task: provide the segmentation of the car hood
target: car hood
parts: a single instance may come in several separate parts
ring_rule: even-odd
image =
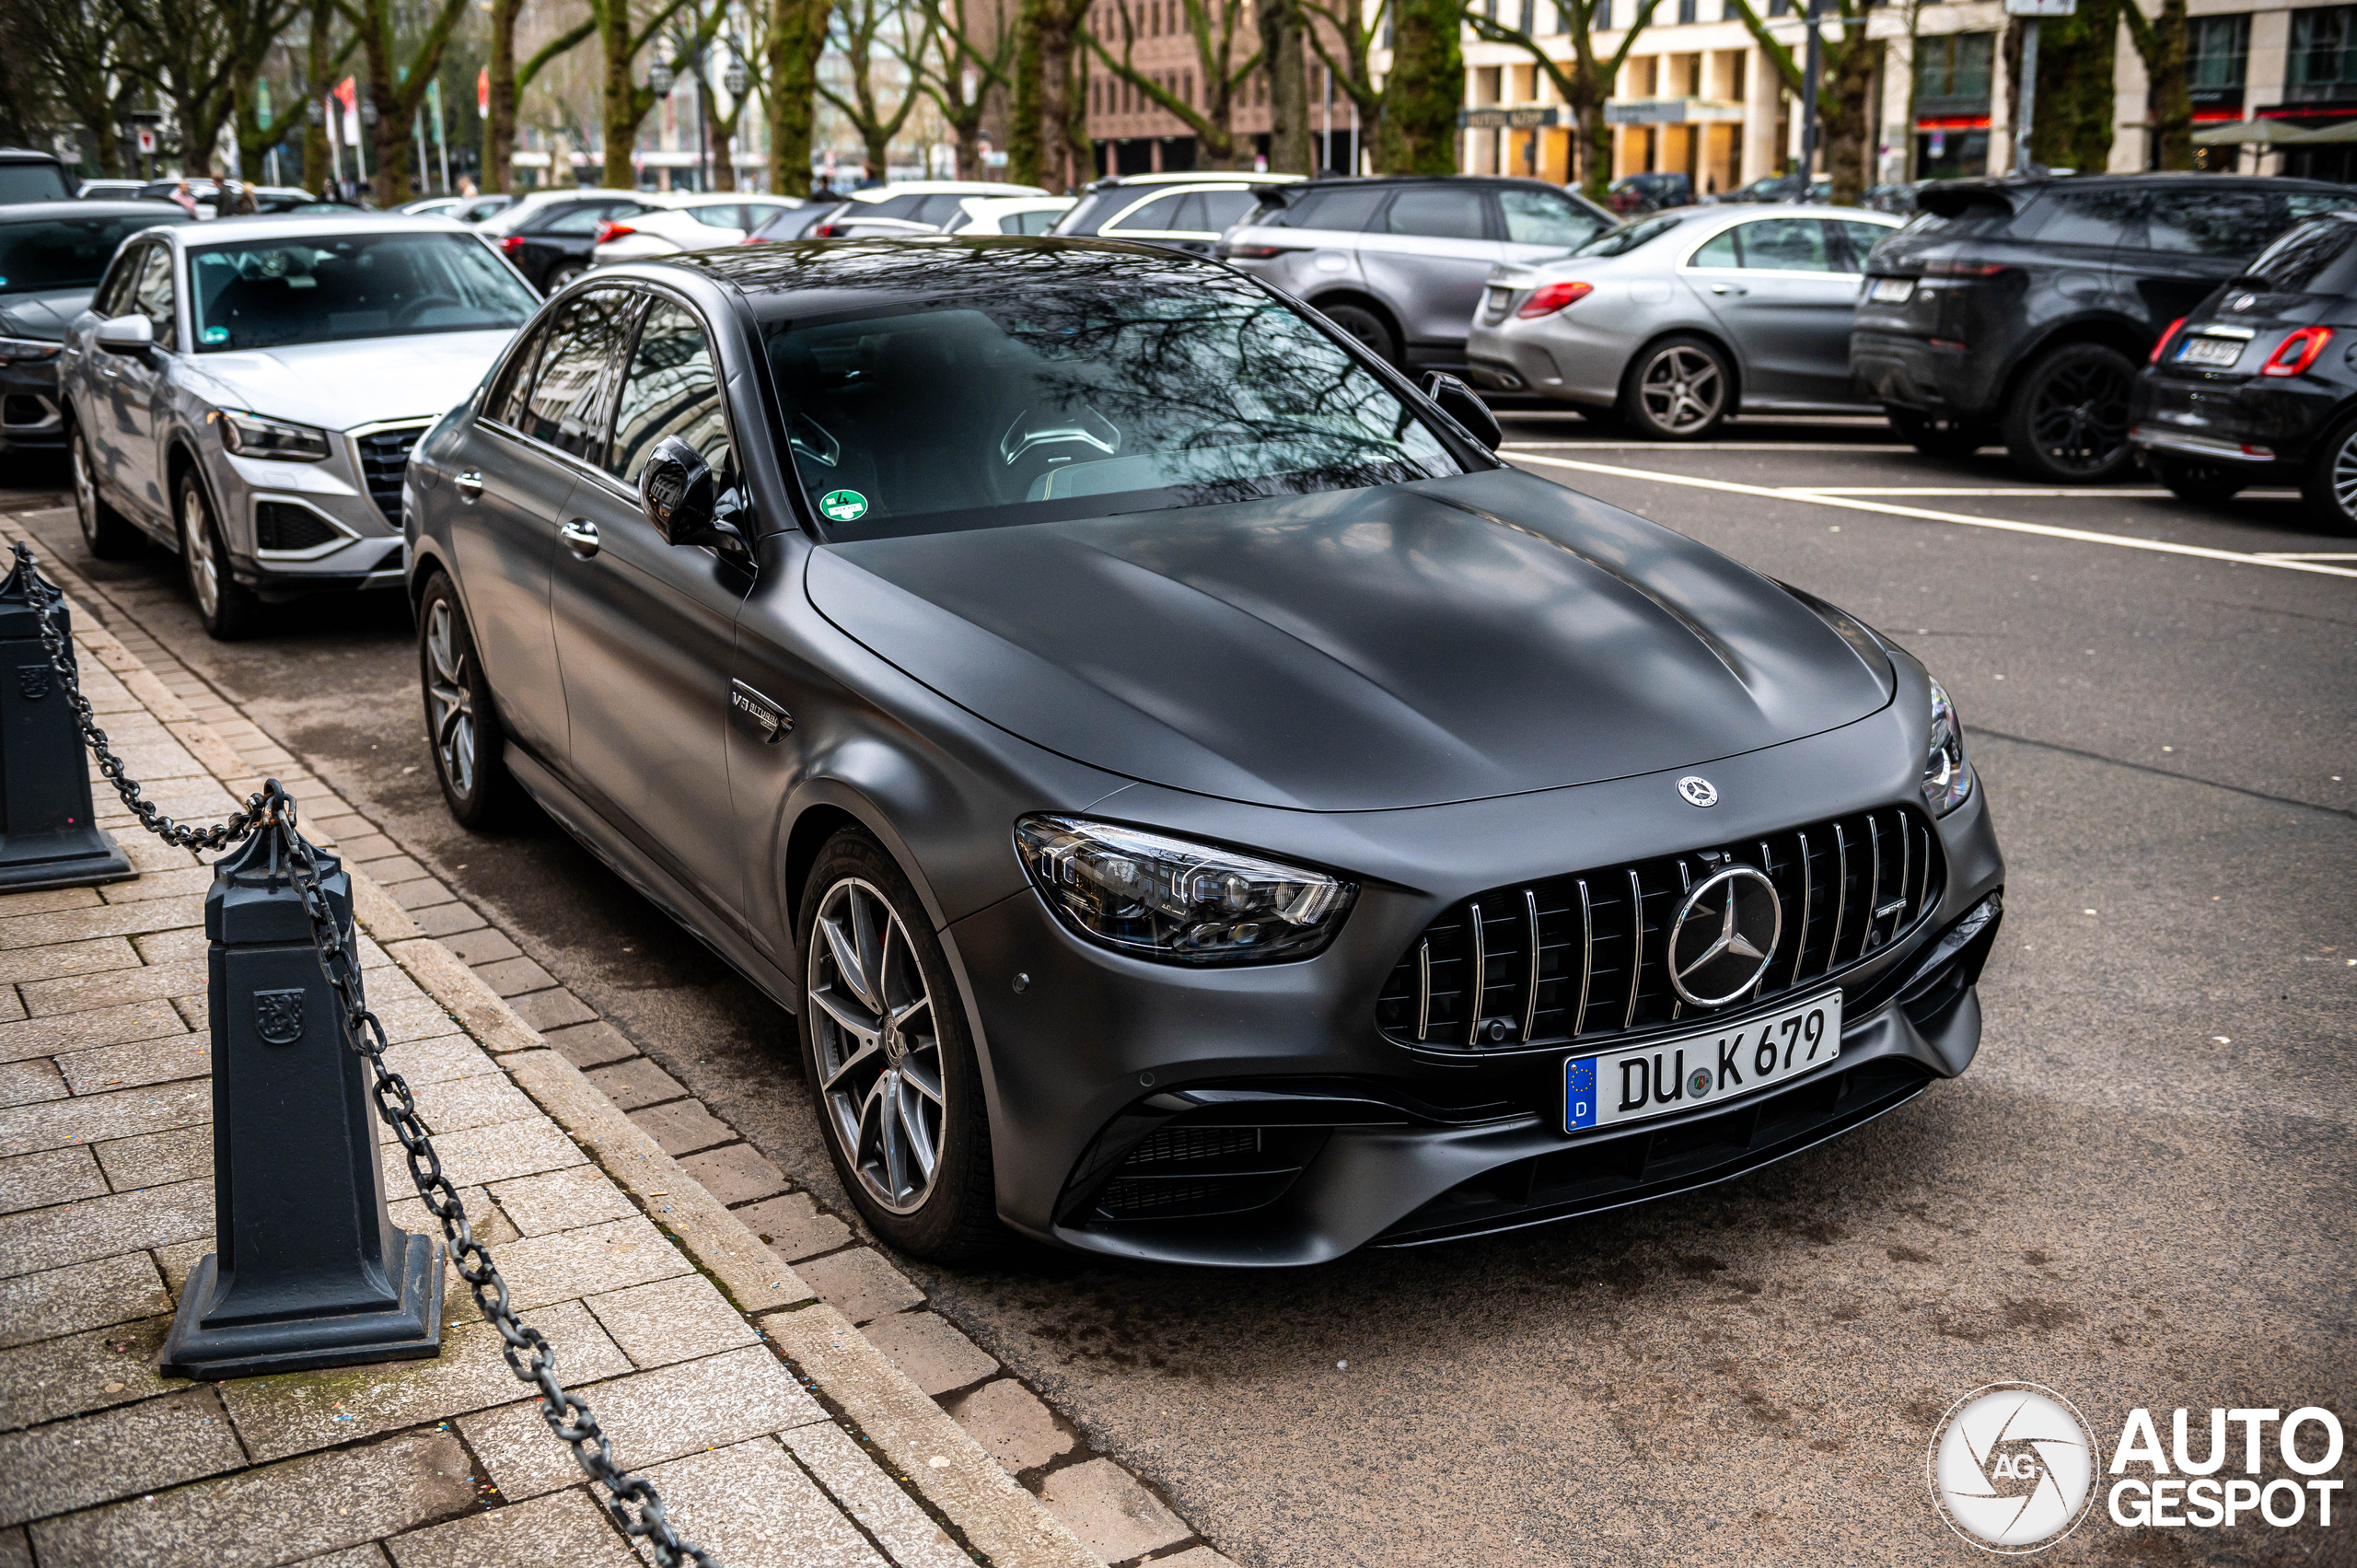
[[[214,384],[216,401],[261,415],[340,430],[381,421],[439,416],[468,397],[514,333],[509,328],[492,331],[417,334],[396,338],[354,340],[202,354],[192,360],[193,372]]]
[[[963,707],[1033,743],[1119,775],[1224,798],[1311,810],[1393,808],[1481,798],[1693,765],[1830,729],[1881,709],[1896,688],[1888,659],[1865,632],[1678,533],[1515,470],[1442,481],[1219,506],[827,545],[811,555],[807,590],[820,613],[873,651]]]
[[[62,342],[68,323],[87,308],[95,291],[91,287],[0,296],[0,335]]]

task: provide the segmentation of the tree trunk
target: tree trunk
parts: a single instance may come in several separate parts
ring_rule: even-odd
[[[389,93],[380,90],[378,84],[372,81],[369,93],[377,109],[377,124],[367,128],[370,144],[370,175],[377,206],[389,210],[414,198],[411,186],[411,117]]]
[[[1263,0],[1258,11],[1264,72],[1268,75],[1271,132],[1269,168],[1271,172],[1307,174],[1314,173],[1307,80],[1303,46],[1305,20],[1297,0]]]
[[[1576,81],[1582,95],[1570,104],[1574,119],[1573,145],[1579,155],[1578,180],[1584,192],[1591,199],[1601,203],[1608,194],[1611,178],[1612,156],[1611,127],[1603,115],[1601,85],[1596,81],[1593,64],[1582,64]]]
[[[514,193],[513,157],[517,139],[518,99],[515,43],[521,0],[492,0],[487,78],[487,109],[482,126],[482,190],[486,192]]]
[[[1384,83],[1381,123],[1375,149],[1376,171],[1388,174],[1449,174],[1457,172],[1457,116],[1462,102],[1465,75],[1460,42],[1462,9],[1458,0],[1392,0],[1397,13],[1391,68]]]
[[[308,94],[302,145],[302,187],[316,194],[323,192],[331,174],[325,102],[333,57],[331,28],[335,15],[332,0],[312,0],[307,56]]]
[[[2154,29],[2154,47],[2147,65],[2152,87],[2154,129],[2157,166],[2164,170],[2189,170],[2194,167],[2191,131],[2192,115],[2187,72],[2187,7],[2184,0],[2164,0]]]
[[[807,195],[812,190],[811,154],[818,64],[826,48],[833,0],[772,0],[764,106],[770,127],[770,184],[775,192],[795,196]]]
[[[2050,17],[2041,19],[2030,157],[2040,165],[2101,174],[2107,168],[2113,138],[2114,79],[2118,22],[2108,6],[2098,6],[2067,17]],[[2019,71],[2018,32],[2008,40],[2009,69]]]
[[[1873,145],[1870,99],[1878,45],[1866,39],[1864,17],[1854,21],[1838,46],[1828,41],[1825,64],[1834,106],[1824,119],[1826,168],[1831,181],[1830,201],[1835,205],[1856,205],[1870,180]]]
[[[598,28],[605,63],[602,105],[604,159],[601,183],[610,189],[634,190],[637,181],[633,161],[634,139],[644,112],[638,108],[638,88],[633,77],[633,52],[631,42],[632,17],[626,0],[603,0],[598,8]]]
[[[1074,33],[1086,13],[1086,0],[1024,0],[1018,17],[1018,43],[1014,110],[1009,134],[1010,180],[1060,192],[1068,189],[1087,156],[1075,162],[1068,123],[1073,114]]]
[[[1063,123],[1063,141],[1065,151],[1065,174],[1062,189],[1075,192],[1095,177],[1095,153],[1087,134],[1086,120],[1089,60],[1086,50],[1076,47],[1070,52],[1071,64]],[[1086,18],[1085,6],[1074,14],[1080,18]]]

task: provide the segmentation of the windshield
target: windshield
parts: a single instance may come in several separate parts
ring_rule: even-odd
[[[1624,254],[1677,227],[1685,220],[1678,216],[1662,216],[1610,229],[1570,252],[1574,257],[1608,257]]]
[[[220,352],[416,333],[520,327],[538,306],[529,289],[477,238],[464,234],[395,233],[272,239],[211,247],[192,252],[196,339],[200,352]]]
[[[95,287],[122,241],[130,235],[159,224],[189,222],[181,209],[168,206],[152,214],[63,217],[0,224],[0,295]]]
[[[1246,282],[1197,268],[1171,268],[1050,282],[1002,270],[995,286],[966,296],[774,324],[767,340],[797,465],[814,507],[838,540],[899,536],[1394,483],[1463,471],[1438,437],[1372,373],[1302,316]]]

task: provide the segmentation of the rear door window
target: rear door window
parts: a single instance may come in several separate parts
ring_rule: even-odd
[[[2013,238],[2034,239],[2043,244],[2111,248],[2125,242],[2132,244],[2131,230],[2140,236],[2148,198],[2147,191],[2133,187],[2096,186],[2078,189],[2061,189],[2049,192],[2014,221]]]
[[[1734,230],[1743,268],[1829,273],[1838,270],[1835,264],[1836,242],[1828,222],[1811,218],[1772,218],[1744,224]]]
[[[912,193],[889,196],[876,202],[858,202],[852,203],[852,213],[845,215],[902,219],[912,219],[918,207],[924,199],[922,195]]]
[[[2280,197],[2261,190],[2179,190],[2155,192],[2147,215],[2144,243],[2151,250],[2237,260],[2253,255],[2268,238],[2283,228],[2290,218]]]
[[[550,346],[536,375],[525,426],[528,435],[586,461],[599,464],[604,457],[615,366],[625,343],[637,296],[622,289],[596,289],[571,302],[551,329]]]
[[[487,417],[517,431],[527,428],[536,364],[548,337],[545,325],[534,330],[528,342],[522,343],[509,360],[501,377],[484,405]]]
[[[1201,226],[1204,231],[1224,233],[1248,216],[1258,203],[1248,189],[1239,188],[1203,191],[1197,195],[1202,208]]]
[[[1482,192],[1457,186],[1411,187],[1402,190],[1394,198],[1385,220],[1387,232],[1398,235],[1441,238],[1479,240],[1487,238],[1486,204]]]
[[[1583,244],[1608,226],[1607,220],[1552,192],[1509,187],[1498,194],[1509,242],[1520,244],[1571,247]]]
[[[1108,236],[1145,233],[1158,234],[1178,229],[1183,210],[1192,196],[1187,192],[1171,192],[1156,196],[1107,225],[1101,232]]]
[[[1840,270],[1862,274],[1866,269],[1868,259],[1875,247],[1896,232],[1897,228],[1856,220],[1836,220],[1835,226],[1847,241],[1849,255]]]
[[[1362,232],[1370,228],[1388,192],[1381,188],[1354,187],[1311,192],[1290,205],[1283,221],[1288,227],[1344,232]]]

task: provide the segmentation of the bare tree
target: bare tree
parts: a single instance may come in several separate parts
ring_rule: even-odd
[[[299,0],[123,0],[122,19],[138,38],[134,66],[171,104],[180,133],[182,166],[193,174],[215,172],[215,152],[222,129],[235,114],[238,79],[256,75],[278,34],[299,14]]]
[[[1602,109],[1636,41],[1650,24],[1658,0],[1638,0],[1637,9],[1609,59],[1600,60],[1595,50],[1593,35],[1599,12],[1608,12],[1612,0],[1560,0],[1559,6],[1573,52],[1568,66],[1551,57],[1529,32],[1494,21],[1475,0],[1464,0],[1465,18],[1479,36],[1490,41],[1512,43],[1530,55],[1573,114],[1577,175],[1585,192],[1600,201],[1609,189],[1612,163],[1610,128]]]
[[[1132,64],[1138,19],[1129,0],[1111,0],[1119,28],[1120,52],[1118,58],[1092,29],[1083,35],[1088,50],[1117,80],[1130,84],[1141,97],[1181,121],[1197,137],[1199,157],[1207,168],[1238,168],[1245,157],[1232,125],[1239,91],[1264,59],[1259,48],[1238,64],[1235,55],[1243,41],[1244,0],[1179,0],[1184,31],[1195,46],[1195,68],[1176,82],[1141,70]],[[1200,102],[1193,89],[1200,85]]]
[[[1868,38],[1869,0],[1833,0],[1833,7],[1821,17],[1821,23],[1840,22],[1840,28],[1823,27],[1821,46],[1823,71],[1812,105],[1801,66],[1791,49],[1770,33],[1750,0],[1729,0],[1786,87],[1801,99],[1823,127],[1826,168],[1831,182],[1830,200],[1837,204],[1855,204],[1872,179],[1871,89],[1882,43]],[[1802,170],[1805,183],[1815,171]]]
[[[490,0],[487,77],[487,109],[482,121],[482,186],[486,191],[514,192],[513,160],[518,123],[518,106],[525,91],[550,64],[587,40],[598,29],[597,17],[588,16],[550,38],[519,64],[516,56],[517,35],[525,0]]]
[[[918,0],[935,43],[930,53],[911,52],[903,57],[913,80],[935,101],[955,138],[956,178],[966,180],[982,179],[980,147],[992,89],[1010,87],[1019,36],[1005,0],[988,0],[987,33],[980,37],[970,28],[958,0]]]
[[[1301,0],[1260,0],[1257,9],[1264,73],[1267,76],[1270,116],[1269,168],[1275,172],[1313,174],[1305,48],[1307,20]]]
[[[636,176],[633,155],[638,129],[661,96],[637,81],[634,63],[650,41],[666,29],[689,0],[665,0],[642,28],[634,25],[629,0],[589,0],[592,15],[604,49],[603,132],[605,145],[603,182],[610,188],[628,189],[635,187]],[[699,52],[718,27],[719,12],[697,29],[693,46]]]
[[[882,56],[909,62],[921,59],[933,51],[935,14],[927,9],[913,48],[906,43],[907,17],[900,0],[844,0],[836,7],[836,45],[847,67],[849,97],[838,92],[821,79],[819,92],[849,120],[862,142],[865,178],[877,180],[887,178],[889,143],[899,135],[923,94],[913,73],[901,84],[897,105],[885,109],[877,90],[877,69]]]
[[[1378,130],[1382,112],[1382,91],[1371,69],[1370,57],[1391,0],[1377,0],[1363,16],[1354,0],[1338,0],[1330,5],[1316,0],[1299,0],[1306,21],[1306,41],[1318,56],[1333,83],[1350,100],[1357,114],[1360,145],[1365,145]],[[1321,19],[1328,25],[1322,29],[1315,24]],[[1328,33],[1331,33],[1335,44],[1329,44]]]
[[[17,91],[28,94],[41,87],[86,134],[100,174],[111,177],[121,174],[124,117],[140,89],[145,73],[134,52],[142,41],[115,0],[13,0],[5,12],[6,34],[0,43],[23,74]]]

